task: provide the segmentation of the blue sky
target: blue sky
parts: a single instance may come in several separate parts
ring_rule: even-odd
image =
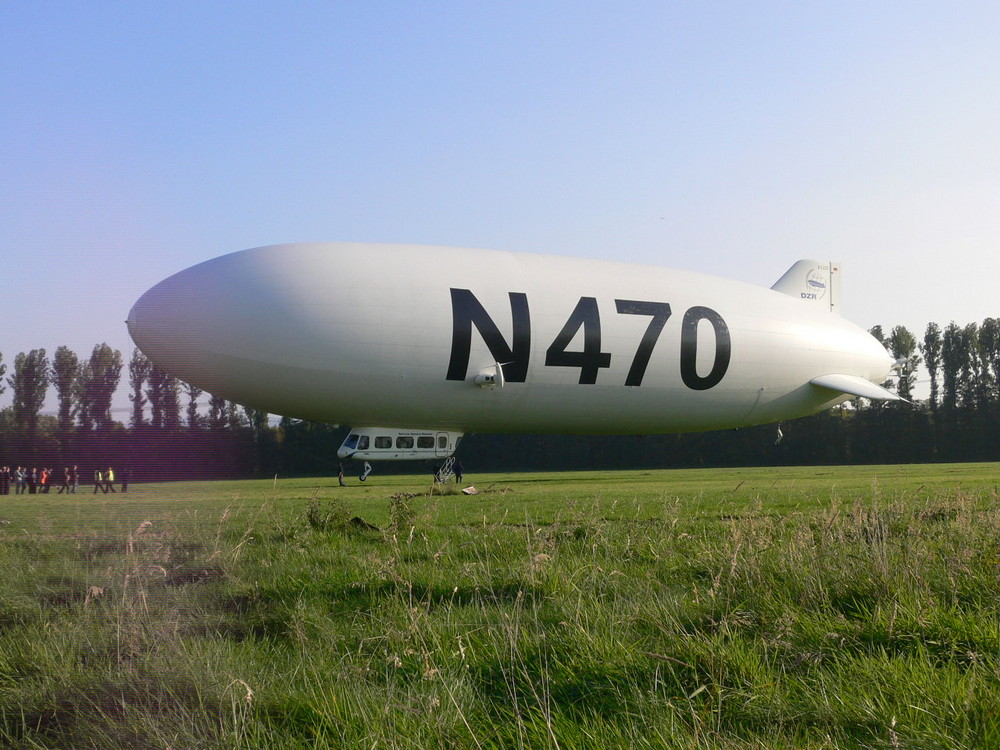
[[[832,258],[844,264],[844,316],[864,326],[904,324],[920,338],[928,321],[963,323],[1000,315],[989,279],[998,277],[1000,228],[1000,4],[993,2],[689,2],[376,2],[10,2],[0,4],[0,346],[8,367],[18,351],[67,345],[84,357],[101,341],[132,354],[123,320],[136,297],[161,278],[210,257],[256,245],[307,240],[399,241],[613,258],[698,270],[770,286],[798,257]]]

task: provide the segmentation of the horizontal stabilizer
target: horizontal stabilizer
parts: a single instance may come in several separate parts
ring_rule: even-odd
[[[832,375],[819,376],[809,380],[812,384],[842,393],[874,400],[895,401],[907,401],[898,395],[860,376],[841,374],[830,374]]]
[[[839,314],[840,283],[840,263],[811,260],[800,260],[793,265],[770,289],[823,307]]]

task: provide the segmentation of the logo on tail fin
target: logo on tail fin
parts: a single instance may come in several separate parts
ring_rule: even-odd
[[[820,300],[825,296],[827,291],[829,274],[828,267],[824,266],[818,266],[810,271],[807,275],[806,280],[806,290],[801,293],[802,299]]]

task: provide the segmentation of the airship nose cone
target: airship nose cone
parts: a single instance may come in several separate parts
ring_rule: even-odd
[[[192,324],[197,316],[197,308],[199,301],[196,279],[186,272],[182,272],[152,287],[137,300],[129,312],[127,323],[129,332],[138,347],[151,357],[161,350],[162,338],[172,339]]]
[[[128,330],[137,347],[158,367],[181,379],[210,391],[221,383],[220,356],[232,346],[249,346],[254,322],[260,313],[234,295],[232,283],[227,283],[227,267],[233,265],[224,257],[179,272],[157,284],[142,295],[131,308],[127,321]]]
[[[332,291],[337,269],[347,256],[335,247],[303,245],[261,247],[222,256],[185,269],[150,288],[133,305],[127,319],[128,330],[137,347],[159,368],[210,393],[247,405],[280,405],[302,392],[302,383],[319,382],[314,373],[331,371],[335,354],[344,357],[341,306],[351,305],[349,290]]]
[[[138,347],[151,358],[155,358],[164,348],[163,344],[168,340],[175,338],[180,332],[180,328],[187,327],[192,321],[190,303],[195,302],[195,296],[187,284],[178,284],[173,277],[153,287],[141,296],[132,307],[128,315],[127,326],[131,337]]]

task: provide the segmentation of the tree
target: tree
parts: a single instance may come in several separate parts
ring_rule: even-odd
[[[180,424],[179,403],[178,399],[179,381],[154,364],[150,368],[146,393],[148,397],[151,409],[151,424],[153,428],[158,429],[176,430]]]
[[[167,386],[163,393],[164,398],[162,403],[163,425],[164,429],[171,431],[175,431],[179,430],[181,425],[179,395],[180,387],[180,381],[168,375]]]
[[[273,445],[273,441],[267,440],[268,432],[268,412],[244,406],[242,408],[251,429],[257,449],[257,460],[253,468],[254,475],[260,474],[264,467],[269,447]]]
[[[75,386],[75,394],[77,402],[77,418],[79,427],[82,432],[88,432],[92,430],[94,421],[91,415],[91,405],[89,396],[90,366],[89,359],[80,363],[78,367],[78,374]]]
[[[938,391],[939,375],[941,367],[942,339],[941,329],[936,323],[930,322],[926,328],[923,343],[920,348],[923,355],[925,364],[929,373],[930,381],[929,406],[932,413],[936,413],[938,406]]]
[[[945,329],[942,336],[941,353],[942,388],[942,409],[949,413],[954,413],[958,407],[960,398],[959,394],[960,388],[961,373],[965,359],[964,345],[962,330],[952,321]]]
[[[247,420],[254,435],[255,439],[259,440],[267,428],[268,424],[268,411],[259,410],[244,406],[243,410]]]
[[[112,396],[119,383],[122,366],[121,352],[103,343],[95,346],[89,360],[81,371],[81,386],[79,390],[81,397],[81,405],[86,411],[87,424],[92,424],[100,430],[109,431],[112,425],[111,410]]]
[[[77,355],[66,346],[59,346],[55,352],[52,363],[51,381],[57,392],[59,404],[58,411],[58,430],[60,445],[64,453],[68,450],[71,436],[74,414],[74,403],[77,392],[76,386],[79,375],[79,363]]]
[[[129,397],[132,404],[132,413],[130,423],[133,429],[145,425],[144,408],[148,402],[144,394],[144,387],[150,375],[152,363],[137,347],[133,352],[129,364],[129,382],[131,390]]]
[[[246,426],[246,421],[244,417],[243,411],[236,402],[226,401],[225,416],[228,429],[233,431],[237,431]]]
[[[201,419],[198,414],[198,408],[197,399],[204,391],[196,386],[188,383],[184,383],[183,388],[188,398],[188,402],[186,412],[189,430],[196,431],[200,428]]]
[[[975,407],[978,402],[978,397],[981,390],[982,371],[981,362],[978,356],[978,325],[974,323],[969,323],[961,329],[960,343],[962,356],[960,374],[959,393],[961,404],[966,407]]]
[[[896,360],[905,360],[905,365],[899,376],[897,390],[898,394],[908,401],[912,400],[912,391],[916,381],[916,372],[921,358],[916,354],[917,344],[915,337],[903,326],[896,326],[892,329],[888,342],[890,351]]]
[[[227,405],[228,403],[225,398],[210,394],[209,409],[207,417],[207,423],[210,430],[217,431],[223,431],[228,425]]]
[[[3,385],[2,380],[3,375],[6,373],[7,366],[2,362],[2,353],[0,353],[0,395],[6,390],[6,386]]]
[[[13,376],[6,380],[13,390],[13,414],[16,427],[23,433],[26,438],[29,452],[33,453],[38,428],[39,412],[44,403],[49,381],[49,361],[46,356],[45,349],[35,349],[26,354],[21,351],[15,358]]]
[[[979,334],[979,342],[982,355],[986,363],[986,367],[989,374],[990,388],[989,401],[995,405],[1000,399],[1000,319],[994,318],[986,318],[980,327]]]

